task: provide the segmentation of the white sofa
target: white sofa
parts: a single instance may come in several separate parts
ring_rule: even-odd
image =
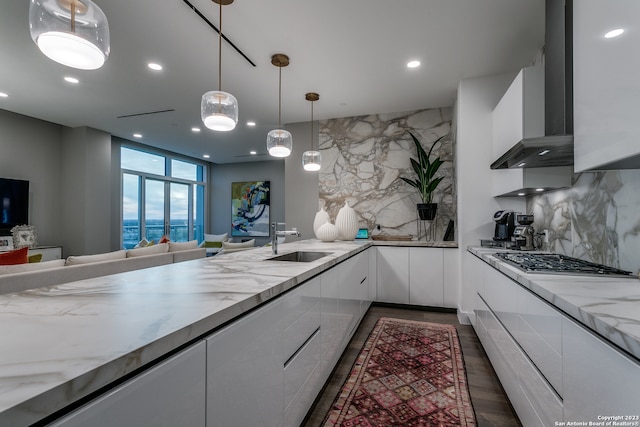
[[[206,256],[205,248],[191,248],[187,245],[165,243],[157,246],[155,250],[141,250],[117,251],[103,254],[69,257],[65,260],[48,261],[32,265],[24,264],[13,266],[0,266],[0,294],[22,291],[39,287],[50,286],[97,277],[202,258]]]

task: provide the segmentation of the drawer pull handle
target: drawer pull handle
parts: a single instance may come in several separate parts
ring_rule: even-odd
[[[305,341],[285,362],[284,365],[285,369],[293,359],[297,356],[310,340],[314,338],[319,332],[321,328],[320,325]]]

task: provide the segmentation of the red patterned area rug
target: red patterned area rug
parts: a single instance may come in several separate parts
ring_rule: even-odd
[[[471,403],[457,334],[455,326],[389,318],[380,318],[374,328],[357,358],[353,368],[324,421],[324,427],[440,426],[445,427],[456,426],[467,427],[476,426],[475,415]]]

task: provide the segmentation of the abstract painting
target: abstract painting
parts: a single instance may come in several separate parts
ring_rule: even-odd
[[[270,194],[270,181],[256,181],[252,182],[232,182],[232,236],[270,236],[269,216]]]

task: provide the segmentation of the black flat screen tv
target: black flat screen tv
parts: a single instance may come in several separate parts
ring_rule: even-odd
[[[12,179],[0,178],[0,233],[4,235],[8,235],[14,226],[28,224],[29,200],[29,181]]]

